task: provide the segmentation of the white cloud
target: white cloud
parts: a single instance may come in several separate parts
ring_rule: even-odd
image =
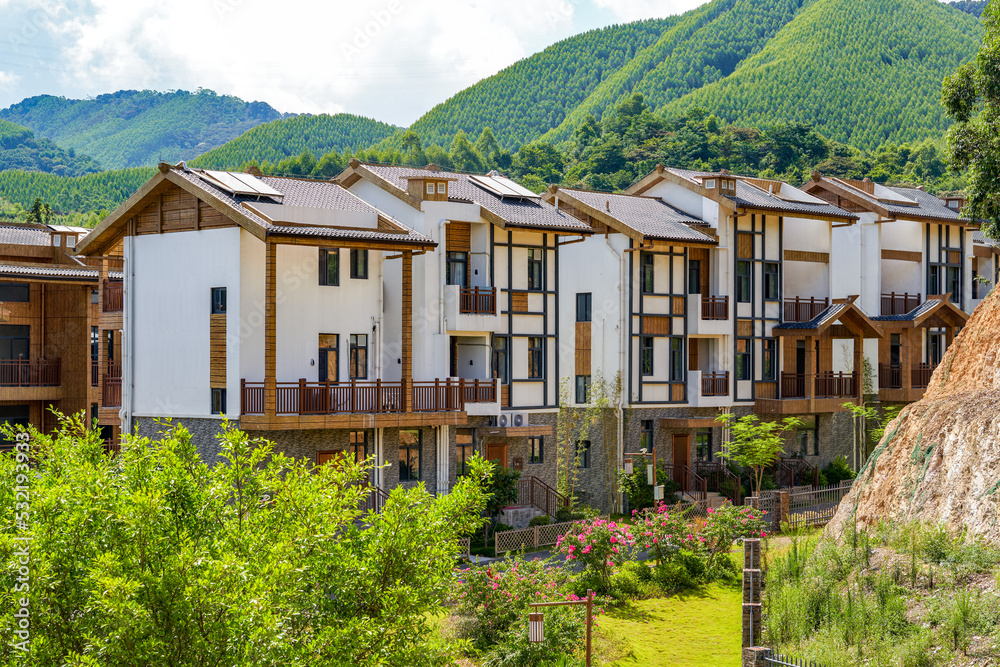
[[[12,87],[20,81],[20,76],[13,73],[0,70],[0,89]]]
[[[708,1],[706,0],[593,0],[596,6],[611,11],[619,22],[627,22],[653,18],[661,18],[666,16],[680,14],[704,4]]]

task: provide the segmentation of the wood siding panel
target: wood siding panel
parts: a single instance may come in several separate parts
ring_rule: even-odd
[[[954,264],[960,264],[962,259],[960,251],[949,251],[949,263]]]
[[[922,259],[922,253],[920,252],[905,251],[899,250],[883,249],[881,252],[881,258],[884,260],[892,260],[914,262],[920,262]]]
[[[193,195],[174,185],[162,189],[161,194],[149,196],[150,203],[140,211],[135,218],[137,235],[191,231],[208,228],[234,227],[237,223]]]
[[[511,302],[510,310],[513,312],[528,312],[528,292],[511,292],[510,300]]]
[[[471,225],[467,222],[449,222],[446,227],[446,245],[447,251],[468,252],[472,249],[470,240],[471,234]]]
[[[752,259],[754,256],[753,248],[754,242],[754,238],[753,234],[741,232],[737,234],[737,257],[741,259]]]
[[[790,250],[786,249],[784,252],[784,261],[794,261],[820,263],[828,264],[830,260],[830,253],[815,252],[795,250]]]
[[[575,341],[575,375],[591,375],[591,322],[576,322]]]
[[[642,317],[642,333],[648,335],[669,335],[671,332],[671,318],[664,316],[651,316],[647,315]]]
[[[753,320],[738,320],[737,327],[737,335],[741,337],[753,337],[754,325]]]
[[[683,384],[670,384],[671,390],[671,396],[670,400],[674,402],[680,402],[684,401],[685,387]]]
[[[226,337],[226,314],[211,314],[210,319],[210,388],[226,388],[226,372],[227,360]]]

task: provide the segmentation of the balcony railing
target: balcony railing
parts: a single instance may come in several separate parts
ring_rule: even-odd
[[[496,312],[496,288],[485,288],[475,287],[473,288],[461,288],[460,293],[460,313],[464,314],[485,315],[494,315]]]
[[[728,319],[728,296],[702,296],[702,320],[724,320]]]
[[[104,284],[103,301],[103,312],[119,312],[123,311],[124,294],[124,283],[121,281],[116,281],[106,280]]]
[[[806,375],[802,374],[782,373],[781,382],[781,398],[804,398],[806,395]]]
[[[60,360],[2,359],[0,363],[0,386],[9,387],[51,387],[60,385]]]
[[[879,364],[879,388],[886,389],[898,389],[902,388],[902,367],[899,365]]]
[[[912,371],[911,386],[915,388],[926,388],[929,384],[931,376],[936,368],[936,364],[921,363],[917,365]]]
[[[891,292],[881,294],[881,316],[902,315],[908,313],[921,304],[921,294],[899,293]]]
[[[108,375],[104,377],[102,388],[102,407],[121,407],[122,383],[122,377],[113,377]]]
[[[729,395],[729,371],[721,372],[703,373],[702,380],[701,395],[706,397],[725,396]]]
[[[807,299],[799,297],[792,299],[785,299],[784,306],[783,321],[788,322],[807,322],[813,319],[829,307],[829,299],[811,297]]]
[[[91,368],[91,386],[95,387],[99,386],[100,369],[100,365],[98,361],[92,361]]]
[[[823,372],[816,375],[814,379],[814,398],[828,398],[853,397],[857,395],[857,376],[853,373],[831,372]],[[781,397],[786,399],[797,398],[806,398],[808,376],[804,374],[783,373],[781,381]]]
[[[405,392],[402,382],[307,382],[301,379],[298,383],[276,382],[276,415],[286,415],[360,413],[398,413],[407,411],[407,398],[412,412],[463,411],[467,403],[488,403],[497,401],[497,384],[489,380],[448,380],[428,382],[412,382],[409,392]],[[244,415],[261,414],[265,413],[264,396],[265,382],[248,382],[244,380],[241,384],[241,408]]]

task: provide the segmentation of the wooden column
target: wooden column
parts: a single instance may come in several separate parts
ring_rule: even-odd
[[[857,385],[856,389],[859,403],[863,403],[864,399],[864,375],[863,370],[864,366],[863,362],[864,340],[861,336],[854,337],[854,344],[853,367]],[[878,383],[877,376],[873,382]]]
[[[914,365],[914,359],[919,357],[919,350],[914,351],[920,344],[915,341],[917,329],[908,328],[903,330],[900,336],[901,350],[900,368],[901,378],[901,387],[904,392],[904,396],[908,397],[909,391],[912,387],[912,372]]]
[[[413,299],[412,288],[412,251],[407,250],[402,252],[402,300],[401,333],[402,337],[401,344],[401,371],[403,406],[405,412],[412,412],[412,303]]]
[[[814,410],[816,373],[816,350],[815,337],[808,335],[805,339],[805,372],[804,376],[805,388],[805,398],[808,399],[810,412]]]
[[[950,326],[945,328],[946,346],[945,351],[950,348],[954,340],[955,332],[955,328]]]
[[[265,352],[264,377],[264,411],[266,417],[273,418],[276,413],[276,251],[277,247],[275,243],[266,242],[265,271]]]

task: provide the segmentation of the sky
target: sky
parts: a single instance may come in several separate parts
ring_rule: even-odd
[[[701,0],[326,0],[0,0],[0,109],[30,96],[48,94],[82,99],[123,89],[190,90],[205,88],[251,101],[265,101],[283,113],[356,113],[405,127],[446,98],[559,40],[584,31],[620,23],[681,13],[703,4]]]

